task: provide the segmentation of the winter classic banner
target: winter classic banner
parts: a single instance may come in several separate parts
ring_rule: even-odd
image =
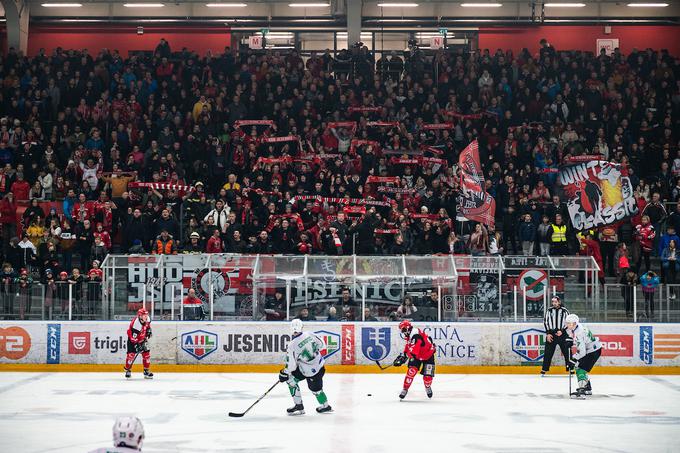
[[[567,205],[572,224],[576,230],[584,230],[612,224],[637,214],[638,210],[631,183],[626,170],[622,165],[600,160],[594,160],[588,162],[574,163],[562,166],[559,172],[559,183],[562,189],[562,199],[567,201]]]

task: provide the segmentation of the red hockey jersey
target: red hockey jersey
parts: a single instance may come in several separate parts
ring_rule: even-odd
[[[150,330],[150,322],[142,323],[139,319],[139,317],[135,317],[130,323],[129,327],[127,331],[127,335],[130,342],[134,344],[139,344],[143,342],[147,339],[149,328]]]
[[[417,332],[411,335],[408,342],[405,344],[404,353],[410,358],[422,361],[430,359],[434,354],[436,350],[434,344],[431,340],[428,335],[418,328]]]

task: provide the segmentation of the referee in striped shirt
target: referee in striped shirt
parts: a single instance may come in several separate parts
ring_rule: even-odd
[[[569,364],[569,350],[571,339],[568,335],[566,329],[566,319],[569,314],[568,310],[562,306],[561,300],[558,296],[554,296],[551,300],[551,306],[545,314],[544,319],[544,324],[546,335],[546,339],[544,356],[541,374],[543,376],[549,371],[552,359],[557,345],[559,345],[565,360],[565,364]],[[567,365],[566,370],[570,371]]]

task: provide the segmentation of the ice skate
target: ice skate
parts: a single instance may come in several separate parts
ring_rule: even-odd
[[[145,369],[144,372],[144,378],[147,379],[153,379],[154,374],[147,369]]]
[[[583,389],[583,393],[586,395],[592,395],[592,390],[590,381],[588,380],[584,388]]]
[[[433,395],[433,391],[432,391],[431,387],[426,387],[426,393],[428,397],[429,398],[431,399]]]
[[[399,397],[402,401],[405,398],[408,392],[408,389],[403,389],[399,395]]]
[[[323,405],[316,408],[316,412],[319,413],[327,413],[332,412],[332,407],[328,404],[327,403]]]
[[[296,404],[292,407],[287,409],[287,413],[292,416],[297,415],[303,415],[305,414],[304,407],[302,404]]]
[[[129,379],[131,376],[131,370],[127,369],[125,371],[125,378]]]

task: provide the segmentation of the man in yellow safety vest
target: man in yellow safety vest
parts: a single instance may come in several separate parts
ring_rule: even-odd
[[[567,226],[563,223],[562,215],[558,214],[555,217],[555,223],[553,223],[549,229],[548,234],[550,241],[550,255],[569,255],[569,250],[567,236]]]

